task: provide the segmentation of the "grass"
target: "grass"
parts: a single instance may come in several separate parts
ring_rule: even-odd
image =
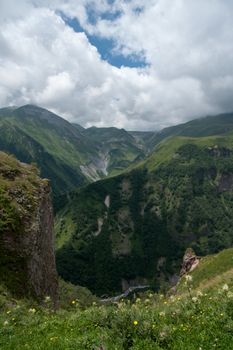
[[[68,211],[65,216],[63,212],[57,215],[57,217],[55,223],[56,240],[55,245],[56,243],[56,249],[60,249],[67,242],[68,242],[71,237],[74,233],[76,229],[76,226],[72,219],[72,212]]]
[[[50,309],[27,305],[16,304],[4,310],[0,316],[0,347],[5,350],[34,349],[38,350],[51,349],[88,349],[92,350],[103,349],[109,350],[138,349],[175,349],[179,350],[186,349],[192,350],[201,349],[233,349],[233,315],[232,311],[233,303],[232,292],[206,293],[201,296],[190,298],[173,297],[167,298],[161,295],[148,294],[146,298],[139,298],[134,302],[119,302],[111,306],[95,305],[83,310],[79,307],[78,302],[74,300],[72,305],[73,311],[61,310],[54,312]]]
[[[229,350],[233,349],[233,278],[225,274],[233,268],[233,249],[228,249],[215,256],[211,256],[202,260],[198,268],[191,273],[189,278],[182,278],[181,283],[182,287],[176,295],[169,295],[155,294],[148,291],[130,300],[124,300],[108,305],[103,305],[86,290],[62,282],[62,308],[56,311],[51,308],[50,301],[46,299],[43,307],[28,300],[14,300],[5,292],[4,288],[0,289],[0,348],[6,350],[19,350],[23,349],[38,350],[64,350],[78,349],[103,350],[153,350],[169,349],[176,350],[205,350],[220,349]],[[206,284],[209,280],[213,281],[211,290]],[[227,279],[222,278],[224,274]],[[215,282],[218,275],[219,280]]]

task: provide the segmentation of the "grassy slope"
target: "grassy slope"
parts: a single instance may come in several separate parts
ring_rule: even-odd
[[[226,283],[232,286],[233,284],[233,247],[228,249],[224,250],[217,254],[208,256],[202,258],[199,264],[189,275],[192,276],[192,280],[190,284],[193,290],[202,290],[200,291],[215,289],[219,288],[219,286],[222,286]],[[187,282],[185,285],[185,277],[181,279],[181,280],[177,288],[179,292],[185,291],[187,288]]]
[[[225,114],[222,114],[214,116],[210,116],[203,118],[193,120],[189,122],[171,127],[166,128],[154,134],[154,135],[150,140],[149,144],[151,149],[152,149],[163,140],[169,137],[179,136],[194,137],[205,137],[224,134],[228,132],[233,129],[233,113],[229,113]]]
[[[120,301],[112,305],[100,305],[96,303],[83,309],[82,301],[87,297],[86,292],[77,290],[73,300],[68,298],[69,305],[59,310],[55,314],[50,308],[48,303],[45,309],[28,301],[11,300],[4,289],[0,289],[0,305],[1,309],[0,316],[0,346],[5,350],[19,350],[23,349],[42,350],[65,349],[70,350],[76,348],[82,350],[86,349],[123,350],[163,350],[167,349],[180,350],[193,350],[200,349],[211,350],[215,348],[222,350],[233,350],[233,312],[233,280],[231,275],[222,280],[222,274],[233,268],[232,249],[221,252],[216,256],[208,257],[202,260],[198,268],[191,273],[194,285],[198,279],[204,286],[209,280],[216,281],[216,274],[221,282],[212,284],[212,289],[198,288],[198,291],[192,285],[184,286],[189,292],[184,291],[180,294],[169,296],[159,295],[148,292],[131,301]]]

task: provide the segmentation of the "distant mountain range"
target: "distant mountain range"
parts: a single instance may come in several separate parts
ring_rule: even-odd
[[[0,150],[14,154],[20,160],[28,163],[35,162],[41,170],[41,175],[51,180],[55,197],[81,186],[109,175],[117,174],[130,164],[145,157],[147,150],[144,140],[144,132],[140,138],[140,133],[135,137],[123,129],[111,128],[95,128],[85,129],[76,124],[72,124],[60,117],[42,108],[31,105],[27,105],[19,108],[13,107],[0,109]],[[152,136],[152,132],[147,134]]]

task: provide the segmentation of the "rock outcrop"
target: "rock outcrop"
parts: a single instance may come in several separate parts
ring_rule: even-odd
[[[48,180],[40,179],[36,167],[27,165],[19,162],[12,157],[0,152],[0,283],[4,283],[7,288],[14,294],[25,296],[31,296],[41,300],[46,296],[50,296],[55,303],[57,300],[57,293],[58,283],[55,260],[54,249],[53,220],[53,212],[51,200],[51,189]]]
[[[196,268],[199,263],[200,259],[195,253],[192,248],[188,248],[185,253],[185,254],[183,258],[183,262],[180,274],[180,276],[184,276],[183,275],[192,271]]]

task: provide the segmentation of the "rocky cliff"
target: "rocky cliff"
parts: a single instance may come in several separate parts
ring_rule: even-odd
[[[57,288],[58,284],[54,253],[53,230],[53,213],[51,201],[51,191],[49,181],[40,179],[36,167],[27,165],[19,162],[14,158],[5,154],[0,151],[0,282],[4,284],[9,290],[15,294],[25,296],[31,296],[41,299],[48,295],[55,301],[57,300]]]

